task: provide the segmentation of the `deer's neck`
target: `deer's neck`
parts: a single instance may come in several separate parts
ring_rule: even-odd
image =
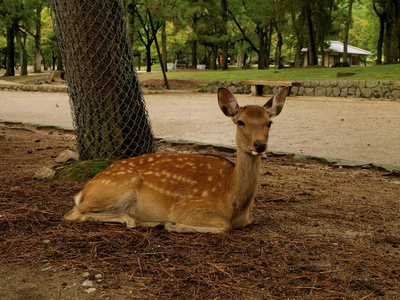
[[[234,197],[233,199],[234,203],[234,207],[239,210],[245,210],[252,204],[253,200],[258,184],[259,172],[261,160],[261,156],[255,156],[239,151],[237,153],[237,158],[235,170],[235,180]]]

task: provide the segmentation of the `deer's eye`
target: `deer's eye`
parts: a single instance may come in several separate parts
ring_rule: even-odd
[[[240,126],[245,126],[245,123],[243,121],[239,120],[238,122],[237,120],[237,124]]]
[[[273,122],[271,120],[267,125],[268,129],[269,128],[272,126]]]

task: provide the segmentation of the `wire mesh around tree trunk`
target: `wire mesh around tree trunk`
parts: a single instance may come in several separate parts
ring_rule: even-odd
[[[107,158],[114,157],[119,158],[136,156],[157,151],[151,126],[136,71],[134,67],[132,47],[127,34],[126,16],[122,2],[118,0],[109,0],[101,1],[93,0],[85,1],[51,0],[52,17],[64,65],[72,114],[80,156],[84,159]]]

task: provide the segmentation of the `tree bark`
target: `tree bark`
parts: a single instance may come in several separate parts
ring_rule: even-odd
[[[376,14],[379,18],[379,31],[378,42],[376,46],[376,63],[377,65],[381,65],[382,63],[382,55],[383,43],[383,39],[385,35],[385,18],[386,18],[384,13],[379,13],[377,7],[376,9],[376,4],[374,0],[373,3],[374,10]]]
[[[34,69],[34,73],[40,73],[41,71],[41,15],[42,5],[38,2],[36,9],[36,32],[34,36],[35,44],[35,54]]]
[[[318,59],[316,45],[315,41],[313,25],[311,15],[310,9],[307,0],[305,0],[304,3],[303,10],[304,8],[305,22],[307,31],[308,47],[308,64],[312,66],[314,66],[318,64]]]
[[[193,69],[197,69],[197,42],[196,40],[192,40],[191,45],[191,68]]]
[[[162,62],[164,65],[165,72],[168,72],[167,65],[167,41],[166,26],[166,22],[164,21],[162,21],[161,30],[161,39],[162,57]]]
[[[224,70],[228,69],[228,39],[227,41],[228,34],[227,25],[228,19],[228,15],[227,0],[221,0],[222,18],[222,34],[224,37],[224,39],[222,43],[222,69]]]
[[[155,151],[156,145],[154,139],[136,72],[134,70],[133,54],[130,42],[127,37],[127,29],[123,4],[117,0],[106,0],[102,1],[90,0],[79,0],[75,1],[61,0],[51,0],[53,15],[53,21],[58,38],[60,50],[64,64],[71,106],[77,137],[78,148],[82,159],[88,159],[118,157],[131,157]]]
[[[398,62],[399,60],[400,33],[400,0],[392,0],[392,18],[390,21],[390,29],[387,30],[386,33],[389,36],[386,40],[386,62],[389,64],[393,64]]]
[[[13,25],[8,26],[6,30],[7,47],[6,62],[6,72],[4,76],[15,76],[15,64],[14,60],[15,56],[15,46],[14,42],[15,32],[15,24],[11,24]]]
[[[282,34],[278,27],[276,26],[277,37],[278,37],[276,48],[275,59],[275,67],[279,69],[283,68],[283,65],[281,61],[281,52],[283,43],[283,39]]]
[[[304,26],[305,20],[305,14],[304,9],[301,10],[299,15],[297,19],[296,20],[297,9],[292,7],[291,13],[291,17],[293,26],[293,29],[296,35],[296,42],[295,63],[295,67],[302,67],[302,54],[301,50],[303,47]]]
[[[16,38],[19,52],[20,60],[20,76],[24,76],[28,75],[27,68],[27,57],[26,44],[27,34],[23,32],[20,31],[19,28],[16,28],[17,32],[16,33]]]
[[[352,19],[352,10],[353,0],[348,0],[348,12],[347,17],[344,34],[343,45],[344,49],[343,50],[343,62],[347,62],[348,58],[348,50],[347,52],[348,45],[349,31]]]

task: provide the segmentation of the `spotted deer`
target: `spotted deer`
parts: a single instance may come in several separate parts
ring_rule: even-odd
[[[262,153],[266,151],[270,128],[272,123],[271,119],[280,113],[290,90],[285,86],[263,106],[251,105],[240,107],[234,95],[228,89],[220,88],[218,92],[218,102],[222,112],[236,124],[236,136],[237,156],[236,165],[223,157],[208,155],[192,155],[160,153],[143,155],[138,157],[116,161],[89,181],[75,197],[75,207],[65,215],[65,219],[73,221],[94,220],[92,221],[124,223],[127,227],[148,226],[163,226],[166,230],[174,232],[226,233],[232,229],[244,227],[252,223],[251,212],[257,187]]]

